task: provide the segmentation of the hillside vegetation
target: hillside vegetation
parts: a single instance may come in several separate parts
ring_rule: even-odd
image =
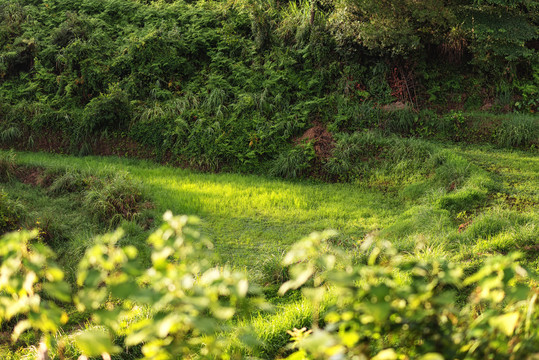
[[[151,158],[207,170],[234,170],[292,176],[311,174],[333,179],[319,166],[345,139],[337,133],[348,133],[367,128],[405,135],[458,141],[491,142],[502,146],[537,147],[539,127],[535,113],[539,101],[538,8],[537,1],[393,1],[389,2],[316,0],[310,1],[147,1],[125,0],[46,1],[2,0],[0,4],[0,141],[5,146],[81,154],[118,154]],[[309,146],[293,147],[300,142],[314,144],[314,152]],[[513,110],[522,113],[518,116],[499,114]],[[471,111],[481,110],[490,110],[492,114]]]

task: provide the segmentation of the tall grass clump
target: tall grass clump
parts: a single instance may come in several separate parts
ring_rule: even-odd
[[[364,181],[368,183],[386,183],[393,186],[402,181],[408,181],[417,176],[426,175],[431,171],[429,159],[437,151],[435,147],[424,141],[413,139],[404,139],[394,135],[386,136],[376,131],[365,131],[361,132],[335,134],[336,142],[332,157],[327,160],[324,167],[327,172],[343,181]]]
[[[95,181],[95,177],[93,177],[88,173],[78,171],[71,169],[67,169],[64,173],[55,178],[55,179],[49,187],[48,189],[49,193],[56,195],[71,193],[80,193],[84,191],[92,181]]]
[[[502,121],[500,129],[495,134],[495,142],[499,145],[507,147],[529,147],[534,145],[539,146],[539,119],[537,116],[519,115],[516,114]]]
[[[122,219],[130,220],[134,220],[137,215],[143,208],[143,202],[145,199],[141,184],[136,182],[125,173],[117,173],[105,179],[95,179],[85,194],[84,199],[84,204],[91,214],[99,220],[112,226],[118,225]]]
[[[281,152],[271,165],[270,171],[270,175],[273,176],[287,178],[298,178],[306,175],[311,163],[315,156],[312,144],[311,142],[306,144],[302,144],[291,148],[287,151]]]
[[[455,240],[467,245],[480,252],[497,252],[506,253],[514,249],[521,249],[527,247],[532,251],[539,236],[539,227],[537,224],[537,215],[527,213],[523,213],[498,207],[494,207],[474,218],[467,228],[456,236]]]
[[[22,134],[22,132],[18,126],[10,126],[2,130],[0,128],[0,143],[6,145],[11,145],[13,144],[21,138]]]
[[[7,182],[11,181],[14,177],[16,168],[15,158],[16,154],[12,151],[7,151],[9,152],[4,152],[0,153],[0,182]]]

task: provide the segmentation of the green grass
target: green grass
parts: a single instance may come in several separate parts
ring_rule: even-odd
[[[114,158],[78,157],[33,153],[17,153],[16,162],[20,164],[90,173],[98,177],[106,177],[113,173],[128,172],[135,182],[141,182],[144,191],[155,205],[152,212],[158,225],[160,214],[169,209],[175,213],[197,215],[202,219],[201,231],[214,242],[219,262],[246,269],[252,279],[266,286],[264,292],[278,310],[274,315],[254,315],[249,322],[261,343],[258,355],[265,357],[284,355],[282,348],[288,340],[287,329],[309,324],[312,319],[312,307],[295,294],[282,300],[274,298],[278,284],[285,278],[278,259],[291,244],[315,230],[334,229],[341,233],[334,241],[350,251],[356,251],[356,244],[371,232],[388,239],[400,250],[419,258],[452,258],[474,268],[488,256],[518,250],[523,251],[527,264],[539,270],[536,253],[539,236],[539,159],[534,153],[475,146],[460,147],[448,145],[432,144],[433,152],[425,158],[425,165],[404,166],[394,165],[399,170],[392,176],[391,167],[369,168],[370,176],[353,184],[331,184],[309,181],[288,181],[253,175],[199,173],[182,169],[160,166],[149,162]],[[76,208],[73,193],[51,195],[42,189],[15,182],[0,184],[11,199],[16,199],[35,219],[50,215],[50,223],[60,227],[53,248],[73,267],[96,233],[105,231],[110,225],[100,223],[87,209]],[[128,234],[123,243],[132,243],[143,250],[146,233],[135,221],[123,221],[122,225]]]
[[[257,176],[197,173],[181,169],[159,166],[147,162],[112,158],[91,157],[81,158],[44,154],[22,153],[17,155],[17,162],[28,165],[38,165],[61,169],[67,167],[93,172],[128,171],[135,180],[140,180],[156,206],[155,213],[162,213],[168,209],[177,214],[198,215],[202,220],[201,231],[214,241],[221,260],[241,267],[250,267],[266,255],[281,254],[291,244],[312,231],[333,228],[349,239],[360,240],[371,231],[388,226],[402,210],[402,204],[396,199],[386,196],[381,192],[347,184],[330,184],[310,182],[291,182]]]
[[[45,189],[15,181],[7,183],[1,183],[0,187],[8,196],[9,200],[15,203],[20,212],[18,228],[38,228],[40,232],[40,240],[53,248],[58,256],[59,262],[67,273],[70,280],[74,282],[74,275],[77,269],[78,262],[88,247],[93,244],[94,237],[111,229],[106,222],[102,222],[95,218],[89,208],[83,205],[80,193],[67,193],[59,195],[52,194]],[[143,254],[147,254],[146,240],[146,232],[134,222],[124,221],[122,225],[126,228],[126,236],[123,243],[130,243],[136,246]]]
[[[539,160],[533,153],[500,150],[483,147],[464,147],[429,145],[432,153],[423,166],[415,166],[403,176],[403,168],[394,173],[400,178],[391,179],[391,171],[370,169],[371,177],[355,184],[331,184],[309,181],[295,182],[252,175],[198,173],[182,169],[160,166],[150,162],[115,158],[77,157],[32,153],[17,153],[17,162],[28,165],[37,165],[55,169],[71,168],[96,174],[108,174],[116,172],[128,172],[133,179],[140,182],[156,207],[153,212],[157,216],[167,210],[180,214],[198,215],[202,220],[201,231],[214,242],[219,260],[250,271],[263,261],[282,254],[291,244],[313,231],[335,228],[340,234],[336,242],[352,247],[368,233],[375,232],[393,242],[399,249],[417,254],[417,246],[425,250],[419,252],[425,256],[437,255],[458,258],[475,257],[473,250],[478,243],[494,252],[507,251],[533,245],[538,225],[537,205],[539,201]],[[392,185],[381,190],[378,184],[383,181]]]

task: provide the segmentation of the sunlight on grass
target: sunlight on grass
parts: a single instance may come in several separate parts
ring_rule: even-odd
[[[435,248],[437,255],[464,260],[479,257],[486,253],[504,253],[536,245],[537,240],[539,217],[537,206],[539,202],[539,158],[529,153],[471,146],[466,147],[450,147],[447,151],[457,156],[454,161],[438,168],[444,181],[462,183],[460,189],[451,192],[444,183],[429,183],[429,179],[419,179],[416,183],[406,184],[396,193],[387,193],[361,185],[308,182],[293,182],[252,175],[198,173],[182,169],[160,166],[149,162],[114,158],[87,157],[83,158],[54,155],[21,153],[17,155],[19,162],[56,168],[71,167],[96,173],[126,171],[143,184],[156,206],[156,215],[170,209],[177,214],[197,215],[202,218],[201,230],[214,242],[221,261],[252,270],[263,260],[282,253],[294,242],[313,231],[333,229],[340,233],[339,243],[354,244],[363,239],[366,234],[376,231],[389,240],[399,249],[417,255],[416,246]],[[506,220],[519,212],[518,221]],[[464,170],[466,177],[457,177]]]
[[[366,233],[386,226],[391,223],[402,210],[398,201],[387,197],[383,193],[347,184],[331,184],[304,182],[290,182],[251,175],[219,174],[208,174],[196,173],[180,169],[153,165],[149,163],[111,158],[101,158],[93,157],[81,158],[39,154],[18,154],[18,161],[28,164],[38,165],[46,163],[48,167],[72,167],[83,170],[98,171],[128,171],[135,179],[143,182],[157,207],[157,212],[171,210],[177,214],[196,215],[202,217],[202,231],[214,241],[221,260],[240,266],[248,266],[265,256],[282,252],[289,245],[315,230],[335,229],[345,238],[362,239]]]

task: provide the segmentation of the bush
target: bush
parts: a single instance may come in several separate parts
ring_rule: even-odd
[[[76,292],[62,281],[63,272],[52,263],[52,253],[47,247],[32,243],[37,235],[37,231],[8,234],[0,238],[0,278],[10,280],[0,282],[0,321],[4,322],[14,318],[19,324],[11,329],[13,340],[27,329],[39,330],[44,336],[39,352],[43,358],[61,352],[65,342],[52,341],[55,333],[68,319],[68,315],[58,307],[57,302],[74,302],[78,313],[92,314],[92,326],[79,331],[72,336],[77,352],[86,356],[106,356],[122,350],[111,341],[111,334],[118,336],[127,347],[141,346],[145,358],[166,358],[187,357],[198,354],[205,358],[223,357],[227,354],[232,356],[229,346],[233,341],[233,337],[225,335],[230,320],[261,309],[255,293],[251,292],[245,275],[226,268],[211,266],[211,244],[187,224],[196,221],[186,216],[174,217],[168,212],[164,217],[167,222],[148,238],[148,246],[153,249],[151,266],[145,270],[137,260],[137,251],[133,246],[118,247],[117,243],[122,236],[122,230],[97,238],[94,246],[88,249],[79,266]],[[236,330],[235,337],[249,344],[250,336]]]
[[[128,125],[131,118],[131,106],[127,94],[119,88],[115,86],[110,88],[107,93],[93,99],[87,104],[84,110],[81,127],[82,134],[87,135],[95,134],[107,130],[119,130],[123,129]]]
[[[168,213],[164,215],[165,224],[148,238],[148,245],[152,248],[151,265],[145,269],[137,260],[137,251],[133,246],[117,247],[122,231],[97,238],[80,263],[75,291],[62,281],[63,273],[52,261],[53,255],[47,247],[33,243],[38,233],[19,232],[0,236],[0,278],[7,280],[0,282],[0,318],[15,339],[28,329],[38,330],[43,336],[39,352],[42,357],[59,355],[66,339],[52,339],[69,317],[57,304],[73,302],[77,307],[70,316],[91,315],[91,322],[83,329],[70,336],[73,355],[97,356],[120,352],[125,347],[141,346],[144,358],[170,358],[198,356],[205,358],[239,358],[251,355],[253,346],[277,353],[272,347],[283,337],[269,329],[263,333],[271,343],[259,344],[243,326],[258,319],[251,313],[262,311],[263,303],[250,287],[244,274],[211,265],[211,244],[189,225],[195,221],[185,216],[175,217]],[[467,275],[462,267],[449,261],[437,259],[416,260],[399,254],[388,242],[376,242],[370,236],[361,244],[360,255],[346,253],[328,243],[334,232],[315,233],[295,244],[285,256],[282,265],[290,268],[290,280],[281,285],[280,294],[299,288],[313,306],[312,317],[302,301],[299,308],[279,321],[311,328],[289,330],[293,344],[279,353],[291,352],[290,359],[325,359],[329,357],[388,359],[408,358],[427,359],[507,359],[532,357],[539,345],[539,313],[534,307],[537,297],[537,276],[520,266],[518,254],[491,257],[483,266]]]
[[[350,257],[344,254],[327,252],[324,236],[317,234],[295,245],[285,257],[284,264],[291,265],[292,280],[282,285],[281,291],[303,287],[303,293],[318,304],[328,292],[334,294],[337,300],[326,310],[321,319],[325,325],[321,328],[314,325],[310,331],[305,328],[289,332],[296,351],[288,359],[324,359],[330,357],[388,359],[411,358],[424,359],[477,359],[492,358],[501,359],[526,358],[533,355],[539,345],[539,334],[536,330],[539,319],[539,312],[533,309],[537,298],[536,275],[524,269],[519,263],[517,254],[487,259],[485,266],[466,277],[461,266],[442,260],[423,261],[407,259],[398,254],[389,243],[373,243],[372,239],[365,241],[362,246],[363,261],[357,266],[352,265]],[[457,298],[464,292],[469,295],[468,302],[461,306],[457,305]]]

